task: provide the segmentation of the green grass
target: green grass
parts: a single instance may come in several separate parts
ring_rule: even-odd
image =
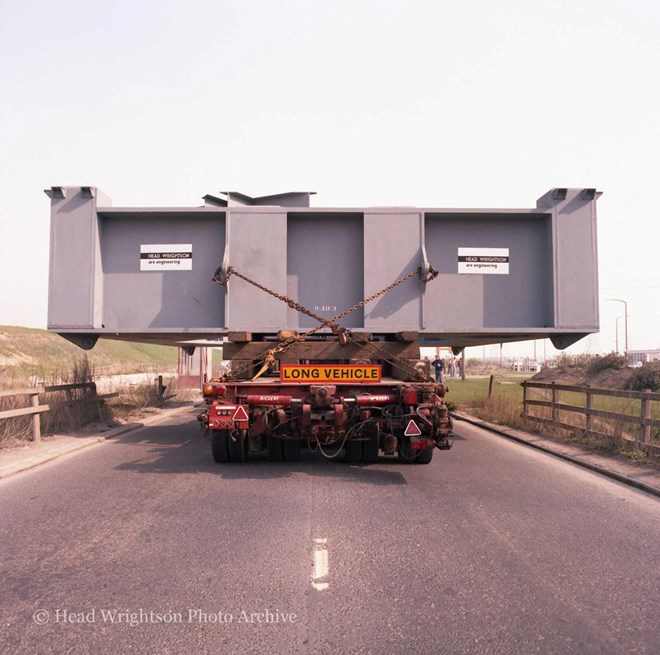
[[[599,410],[628,415],[635,417],[640,417],[641,401],[636,399],[621,398],[606,396],[593,395],[593,407]],[[607,423],[613,430],[633,436],[639,436],[640,428],[636,423],[595,418],[596,423],[603,425]],[[558,402],[564,404],[582,408],[586,407],[586,394],[578,392],[558,391]],[[582,426],[586,426],[586,419],[581,415],[575,412],[560,411],[560,417],[562,421]],[[529,389],[530,399],[550,400],[550,389]],[[651,418],[660,419],[660,401],[651,401]],[[537,413],[540,408],[534,408],[532,413]]]
[[[91,368],[108,369],[108,373],[123,373],[136,372],[150,366],[169,368],[176,366],[177,360],[177,349],[173,347],[115,341],[101,339],[91,351],[83,351],[60,336],[38,329],[9,326],[0,326],[0,379],[9,382],[35,376],[42,378],[49,378],[70,370],[73,362],[79,359],[86,352]]]
[[[460,411],[461,408],[467,411],[474,403],[488,395],[489,378],[470,378],[463,380],[451,378],[445,382],[449,390],[445,400],[450,406]],[[496,376],[493,388],[493,395],[503,396],[514,401],[522,403],[523,391],[519,383],[523,379],[520,375],[510,376]]]
[[[639,427],[631,423],[594,418],[594,427],[602,436],[589,435],[584,433],[585,417],[575,412],[559,411],[559,421],[575,425],[575,429],[565,429],[522,418],[523,389],[520,385],[521,375],[506,373],[496,375],[491,398],[488,397],[489,378],[450,379],[446,381],[449,391],[445,398],[450,410],[471,413],[486,421],[528,431],[576,441],[590,448],[614,454],[620,454],[635,460],[649,461],[649,457],[632,443],[625,440],[624,436],[639,437]],[[594,407],[605,411],[640,416],[640,400],[594,395]],[[578,392],[559,391],[559,403],[580,407],[586,407],[586,395]],[[530,399],[550,400],[550,389],[528,389]],[[532,407],[532,415],[550,418],[550,408]],[[660,418],[660,401],[651,403],[651,413],[654,418]],[[660,439],[660,430],[655,430],[655,440]]]

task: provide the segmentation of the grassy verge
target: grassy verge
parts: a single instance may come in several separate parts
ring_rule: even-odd
[[[104,427],[113,426],[141,417],[164,403],[155,382],[136,384],[124,385],[110,390],[119,393],[118,397],[104,402],[101,414],[96,402],[80,403],[68,410],[63,406],[41,414],[41,428],[42,436],[46,437],[59,433],[73,432],[76,428],[73,420],[79,429],[102,423]],[[17,418],[0,419],[0,448],[26,444],[32,440],[32,416],[22,416]],[[63,376],[59,373],[56,379],[45,381],[45,386],[59,384],[75,384],[93,381],[88,359],[84,356],[74,363],[73,370]],[[176,389],[175,379],[165,380],[167,386],[166,397],[169,402],[179,402],[189,400],[196,396],[194,391]],[[29,395],[0,397],[0,411],[10,410],[28,407],[30,403]],[[45,394],[39,394],[39,404],[63,405],[67,399],[63,390]],[[9,390],[30,387],[28,380],[21,380],[10,383],[0,381],[0,390]],[[92,395],[92,389],[79,389],[70,391],[74,400],[84,399]]]
[[[488,395],[489,378],[468,378],[464,381],[457,379],[449,379],[446,383],[449,389],[446,399],[449,406],[457,408],[461,407],[465,410]],[[512,376],[505,375],[494,378],[493,396],[501,396],[522,403],[523,392],[520,383],[524,379],[519,375]]]
[[[64,390],[38,395],[39,405],[49,404],[60,407],[41,414],[41,433],[45,436],[70,429],[71,420],[75,420],[81,426],[99,419],[97,403],[79,403],[68,409],[64,405],[67,399]],[[0,448],[31,440],[33,416],[21,416],[0,420]],[[88,360],[84,357],[74,363],[73,369],[64,376],[60,374],[55,378],[45,381],[45,385],[86,383],[91,381],[91,373]],[[30,397],[26,395],[0,397],[0,411],[19,409],[30,406]],[[20,388],[30,388],[27,379],[10,383],[6,381],[0,382],[0,390],[10,390]],[[71,393],[72,400],[82,400],[92,395],[92,389],[73,389]]]
[[[80,358],[81,352],[79,348],[58,335],[39,329],[10,326],[0,326],[0,379],[14,388],[20,380],[31,378],[41,381],[54,379],[68,372],[72,362]],[[96,374],[132,373],[156,369],[160,372],[175,369],[177,364],[177,348],[170,346],[162,346],[100,339],[94,349],[87,354],[89,366]]]
[[[580,444],[594,450],[610,454],[621,455],[633,460],[657,463],[657,458],[651,457],[626,438],[637,434],[638,427],[630,423],[598,420],[595,429],[604,434],[599,436],[587,433],[584,428],[584,417],[575,413],[560,411],[558,418],[561,422],[576,426],[571,429],[542,424],[531,419],[522,418],[523,391],[518,380],[515,384],[510,376],[504,376],[495,380],[492,395],[488,396],[489,379],[452,380],[448,382],[449,391],[446,400],[450,410],[463,411],[474,415],[485,421]],[[608,411],[634,414],[639,411],[639,402],[626,399],[599,397],[596,406]],[[584,407],[584,394],[561,392],[560,402]],[[534,415],[546,419],[551,417],[549,408],[533,407]]]
[[[178,389],[176,385],[176,378],[164,379],[166,387],[165,396],[161,397],[157,385],[153,383],[143,383],[118,386],[112,389],[120,395],[108,401],[108,406],[112,420],[117,423],[137,419],[152,412],[166,402],[171,404],[190,401],[199,398],[199,391],[191,389]]]

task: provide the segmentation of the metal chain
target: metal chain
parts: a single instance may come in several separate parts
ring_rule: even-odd
[[[402,284],[415,275],[419,275],[425,282],[429,282],[437,277],[438,273],[432,266],[429,266],[429,274],[427,278],[422,278],[422,268],[421,266],[403,277],[372,295],[364,299],[352,307],[339,314],[331,319],[332,323],[343,318],[358,309],[363,307],[370,302],[378,298],[386,293]]]
[[[326,327],[331,328],[332,332],[337,335],[343,333],[347,334],[349,340],[372,352],[379,354],[380,358],[411,373],[413,378],[420,378],[421,374],[418,370],[411,367],[400,358],[372,344],[366,344],[357,342],[346,329],[336,324],[336,322],[402,284],[412,277],[418,274],[426,283],[438,277],[438,271],[429,265],[427,277],[422,277],[424,271],[421,266],[384,288],[330,319],[322,317],[295,301],[278,293],[238,272],[231,265],[224,275],[220,266],[216,271],[212,280],[225,287],[229,279],[233,275],[285,303],[292,308],[319,321],[319,325],[305,333],[287,339],[274,348],[268,349],[261,359],[262,367],[253,379],[256,379],[276,362],[275,354],[284,354],[297,343],[301,342]],[[253,365],[252,361],[223,376],[223,380],[230,380],[238,374],[250,369]]]
[[[284,302],[290,307],[295,310],[311,317],[323,324],[323,326],[328,326],[334,328],[338,327],[331,324],[333,319],[329,320],[317,314],[291,299],[278,293],[238,272],[233,267],[229,267],[227,273],[223,278],[221,269],[217,269],[212,280],[224,287],[232,275],[237,277],[254,286],[264,292]]]
[[[373,342],[367,343],[359,343],[350,337],[351,341],[359,345],[365,350],[370,351],[380,359],[386,361],[390,364],[397,366],[409,374],[412,379],[416,379],[420,381],[432,381],[431,378],[417,369],[411,366],[401,358],[389,352],[383,348],[377,345]]]
[[[232,274],[268,294],[284,302],[293,309],[315,319],[321,323],[320,328],[314,328],[313,333],[326,326],[333,328],[334,333],[341,330],[340,326],[336,325],[336,321],[340,320],[358,309],[362,308],[367,304],[402,284],[415,275],[423,276],[421,266],[377,292],[357,303],[353,306],[330,319],[322,317],[295,301],[278,293],[238,272],[231,266],[224,277],[220,268],[217,269],[212,280],[225,287]],[[438,271],[429,265],[429,272],[427,277],[423,279],[425,283],[437,278]]]

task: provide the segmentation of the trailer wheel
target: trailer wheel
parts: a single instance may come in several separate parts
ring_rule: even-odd
[[[366,463],[374,463],[378,461],[380,429],[377,423],[370,423],[365,432],[368,437],[367,441],[362,442],[362,460]]]
[[[239,463],[240,462],[245,462],[247,458],[248,445],[246,437],[245,430],[235,430],[233,436],[230,432],[227,439],[228,443],[229,458],[231,462]]]
[[[346,441],[345,448],[345,458],[348,463],[358,463],[361,461],[363,452],[362,443],[361,441],[352,441],[348,440],[350,441]]]
[[[224,430],[210,430],[210,437],[211,441],[213,458],[216,463],[224,463],[229,461],[228,442],[228,431]]]
[[[282,445],[283,457],[285,461],[292,462],[296,462],[300,461],[301,457],[301,441],[298,439],[281,439]]]
[[[420,464],[429,464],[432,460],[433,455],[434,451],[434,448],[427,448],[418,452],[417,457],[416,455],[415,463]]]
[[[415,463],[417,456],[417,451],[411,447],[410,443],[408,438],[402,435],[401,436],[397,435],[399,441],[398,445],[399,459],[400,463],[409,464]]]
[[[282,440],[269,434],[266,438],[267,446],[268,459],[272,462],[281,462],[283,458],[283,447]]]

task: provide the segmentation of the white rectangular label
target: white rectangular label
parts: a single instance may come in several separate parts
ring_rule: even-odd
[[[458,247],[458,274],[509,274],[509,248],[462,248]]]
[[[192,244],[145,244],[140,246],[140,271],[146,271],[179,270],[192,270]]]

